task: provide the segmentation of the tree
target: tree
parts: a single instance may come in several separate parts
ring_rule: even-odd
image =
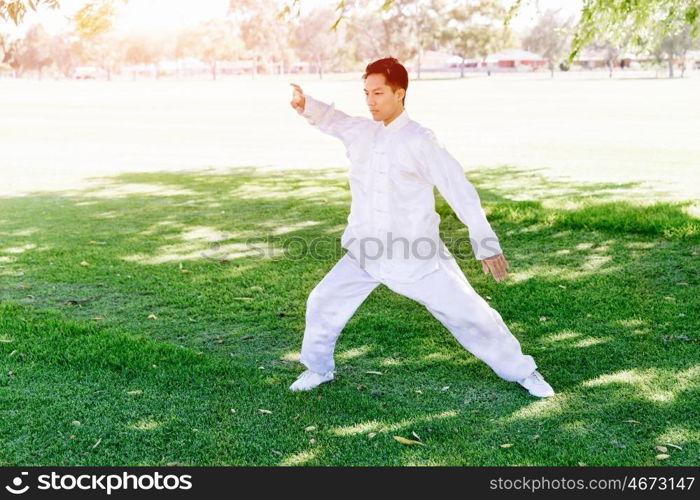
[[[391,55],[402,61],[408,60],[417,54],[416,46],[408,38],[409,20],[396,11],[363,9],[351,9],[343,21],[336,29],[346,28],[343,46],[343,54],[347,56],[347,61],[351,66],[356,68],[359,64],[365,63],[369,60],[374,60]]]
[[[50,65],[52,63],[50,50],[51,46],[51,39],[41,25],[34,25],[30,27],[20,45],[17,56],[17,60],[22,71],[28,70],[38,72],[39,79],[42,79],[43,68]]]
[[[581,18],[575,29],[569,60],[571,61],[583,46],[594,38],[603,36],[618,46],[632,42],[639,46],[644,46],[652,39],[660,40],[669,35],[673,36],[681,32],[685,26],[689,27],[690,38],[696,38],[700,33],[700,0],[584,0]],[[518,4],[522,1],[516,0]]]
[[[409,59],[415,57],[417,78],[420,78],[422,59],[423,54],[426,49],[436,48],[439,40],[440,27],[444,25],[449,19],[445,0],[394,0],[390,2],[385,2],[382,10],[388,13],[389,26],[393,28],[401,40],[395,40],[396,45],[400,47],[405,54],[402,58]]]
[[[294,39],[291,27],[289,23],[280,22],[280,16],[275,15],[276,6],[272,0],[253,1],[249,0],[231,0],[228,13],[231,21],[240,27],[240,34],[253,65],[251,75],[255,78],[260,61],[267,68],[270,57],[275,62],[281,63],[286,70],[291,64],[294,54],[293,46]]]
[[[235,25],[229,20],[213,19],[203,22],[183,33],[178,45],[184,54],[199,58],[210,66],[213,81],[217,79],[218,72],[217,61],[236,59],[243,53],[243,44],[235,29]]]
[[[611,44],[621,46],[622,40],[640,36],[643,40],[645,33],[653,33],[658,41],[666,36],[678,34],[684,26],[688,26],[690,38],[695,40],[700,34],[700,0],[584,0],[580,19],[575,27],[568,58],[569,65],[583,47],[596,38],[603,36],[608,38]],[[280,15],[299,15],[302,0],[286,0],[286,5],[281,9]],[[504,19],[504,24],[508,25],[513,16],[520,10],[523,0],[515,0]],[[346,0],[339,0],[338,7],[340,13],[333,26],[336,26],[347,16]],[[401,0],[384,0],[381,9],[386,10]],[[461,3],[469,0],[455,0]],[[534,0],[524,0],[530,3]]]
[[[50,41],[49,56],[58,71],[65,77],[69,77],[72,75],[76,65],[75,47],[76,39],[75,35],[68,33],[60,33],[52,36]]]
[[[119,58],[113,49],[116,45],[114,38],[110,34],[120,3],[128,3],[128,0],[94,0],[86,3],[81,9],[77,11],[73,18],[74,25],[81,42],[81,51],[85,59],[99,66],[107,72],[107,77],[110,81],[112,72]]]
[[[415,39],[411,39],[411,34],[414,24],[410,16],[404,11],[400,7],[393,9],[383,7],[379,12],[372,14],[381,20],[381,29],[378,33],[380,43],[378,57],[384,57],[391,55],[402,61],[406,61],[418,55],[418,48]],[[367,36],[372,37],[374,34],[370,32]]]
[[[364,61],[369,60],[375,60],[386,56],[387,53],[394,53],[388,42],[390,30],[386,24],[386,20],[369,11],[355,10],[346,19],[345,25],[347,29],[345,42],[356,65]]]
[[[617,45],[605,37],[601,37],[593,40],[592,42],[588,43],[586,47],[598,53],[603,53],[605,65],[609,71],[609,77],[612,78],[615,64],[621,52],[623,47],[627,45],[627,43],[622,43],[621,45]]]
[[[137,65],[153,65],[158,61],[159,57],[158,45],[151,39],[145,35],[132,34],[128,38],[124,39],[121,45],[123,47],[124,61],[130,64]],[[131,78],[136,79],[136,72],[134,71]],[[158,72],[156,69],[154,76],[158,79]]]
[[[522,44],[524,49],[538,54],[548,61],[548,66],[551,72],[551,77],[554,78],[554,69],[566,51],[570,43],[570,33],[573,23],[572,17],[565,21],[560,20],[557,16],[555,11],[549,9],[540,18],[537,23],[524,38]]]
[[[28,7],[35,12],[38,6],[43,5],[56,10],[59,6],[59,0],[0,0],[0,18],[8,21],[8,18],[18,25],[22,22]]]
[[[690,26],[684,26],[679,33],[667,35],[658,41],[651,51],[655,56],[658,61],[665,55],[668,64],[669,78],[674,78],[674,62],[676,58],[685,59],[686,52],[693,46],[694,40],[691,33],[692,30]],[[685,72],[685,61],[681,73],[682,78]]]
[[[342,44],[340,33],[329,27],[335,16],[333,9],[322,8],[314,10],[302,19],[295,33],[295,44],[298,56],[303,59],[314,63],[320,79],[322,79],[324,70],[328,65],[330,60],[339,50]]]
[[[21,39],[11,39],[8,35],[0,33],[0,66],[7,68],[8,66],[13,69],[15,78],[20,67],[19,59],[18,59],[22,43]]]
[[[591,40],[597,38],[604,38],[609,44],[621,49],[632,46],[637,50],[646,50],[655,54],[666,53],[669,63],[669,77],[673,76],[673,58],[685,52],[692,42],[700,33],[700,0],[584,0],[581,18],[575,29],[569,60],[573,59],[581,47]]]
[[[440,32],[440,41],[449,45],[454,53],[462,58],[460,66],[460,77],[464,78],[464,59],[469,58],[479,57],[485,59],[489,53],[499,50],[510,44],[512,40],[509,31],[502,29],[501,25],[506,12],[502,5],[496,0],[480,0],[476,2],[458,6],[449,11],[449,21],[446,28]]]
[[[338,55],[365,61],[368,57],[385,57],[390,55],[404,61],[416,58],[416,70],[419,78],[423,52],[427,49],[437,48],[438,34],[442,25],[447,22],[446,4],[448,0],[372,0],[370,9],[367,13],[367,1],[355,0],[339,0],[334,15],[329,15],[331,30],[339,31],[347,24],[346,39],[339,49]],[[281,19],[300,18],[302,0],[288,0],[278,14]],[[349,22],[341,23],[344,19]]]

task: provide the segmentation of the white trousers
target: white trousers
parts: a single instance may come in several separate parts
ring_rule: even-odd
[[[520,344],[504,323],[499,313],[475,292],[452,256],[440,260],[439,269],[412,283],[402,283],[378,280],[365,271],[350,254],[346,253],[312,291],[307,299],[306,324],[301,353],[300,362],[311,370],[322,373],[335,369],[333,354],[338,337],[347,322],[370,293],[382,282],[393,291],[418,302],[426,307],[452,334],[462,346],[479,359],[485,362],[501,378],[508,381],[519,381],[531,374],[537,367],[533,358],[522,353]]]

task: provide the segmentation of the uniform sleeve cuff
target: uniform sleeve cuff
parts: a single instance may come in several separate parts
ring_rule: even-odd
[[[503,253],[498,240],[495,236],[488,236],[477,240],[472,240],[471,242],[475,257],[478,260],[483,260]]]
[[[318,123],[318,117],[322,114],[323,110],[323,104],[309,95],[305,95],[305,104],[304,111],[302,112],[297,111],[299,114],[308,120],[313,124]]]

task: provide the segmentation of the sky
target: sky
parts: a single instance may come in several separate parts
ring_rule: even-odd
[[[130,0],[127,4],[121,7],[115,26],[115,31],[120,34],[133,32],[156,31],[176,31],[204,20],[225,16],[230,0],[199,0],[195,2],[191,0]],[[38,22],[44,25],[45,29],[52,33],[67,29],[70,17],[88,1],[86,0],[60,0],[61,8],[57,10],[39,7],[37,12],[29,11],[22,26],[16,28],[13,23],[0,21],[0,31],[18,36],[32,24]],[[517,30],[533,25],[539,13],[551,8],[560,11],[560,15],[565,18],[580,11],[582,0],[524,0],[519,14],[512,22],[512,27]],[[318,6],[329,5],[338,5],[338,0],[301,0],[304,11]],[[502,0],[505,6],[511,6],[514,0]]]

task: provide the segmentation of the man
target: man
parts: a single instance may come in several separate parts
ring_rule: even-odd
[[[350,160],[349,181],[352,197],[351,212],[340,244],[348,251],[311,292],[307,300],[306,323],[300,360],[307,368],[291,386],[291,390],[308,390],[334,378],[333,352],[337,340],[346,323],[369,294],[381,283],[395,292],[420,302],[451,332],[464,348],[486,363],[504,380],[517,382],[537,397],[551,397],[555,392],[537,370],[533,357],[523,354],[519,343],[509,330],[498,313],[475,292],[439,236],[439,216],[434,209],[435,186],[468,229],[473,250],[485,274],[491,273],[496,281],[503,281],[509,266],[481,207],[478,193],[465,177],[463,169],[436,138],[432,131],[410,119],[404,107],[408,82],[407,70],[393,57],[369,63],[363,76],[365,99],[373,118],[352,117],[304,93],[298,85],[293,84],[292,107],[318,129],[338,138],[344,143]]]

